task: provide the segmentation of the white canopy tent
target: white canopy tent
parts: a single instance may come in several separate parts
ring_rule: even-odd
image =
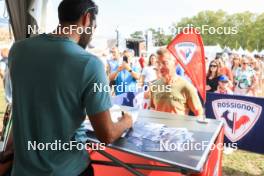
[[[222,51],[222,49],[220,45],[218,44],[219,45],[204,46],[205,56],[208,57],[209,60],[211,60],[215,58],[217,53],[223,52]]]
[[[237,50],[238,54],[242,55],[243,53],[244,55],[244,51],[242,47],[241,47]]]

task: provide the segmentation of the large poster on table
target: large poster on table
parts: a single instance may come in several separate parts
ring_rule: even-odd
[[[227,95],[212,93],[207,93],[206,110],[206,116],[209,118],[214,118],[219,120],[223,120],[225,127],[225,143],[237,143],[238,148],[260,153],[264,153],[264,140],[263,136],[264,122],[264,114],[263,110],[264,106],[264,98],[251,97],[232,95]]]

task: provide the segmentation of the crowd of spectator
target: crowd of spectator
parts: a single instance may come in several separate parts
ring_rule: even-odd
[[[240,95],[249,96],[261,96],[263,92],[263,85],[264,71],[263,73],[264,65],[264,59],[258,55],[251,56],[247,55],[240,55],[233,53],[218,54],[209,64],[209,67],[207,71],[207,75],[206,79],[207,81],[206,90],[209,92],[214,92],[219,93]]]

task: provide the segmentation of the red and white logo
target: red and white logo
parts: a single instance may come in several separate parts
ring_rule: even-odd
[[[258,120],[262,111],[262,107],[261,106],[254,103],[240,100],[232,99],[220,99],[212,102],[213,111],[216,118],[220,120],[223,120],[225,125],[225,134],[228,139],[233,142],[235,142],[239,140],[245,136],[253,127]]]
[[[177,54],[183,63],[186,65],[191,61],[195,52],[197,47],[196,44],[195,44],[191,42],[181,42],[183,43],[179,43],[175,45],[175,49]]]

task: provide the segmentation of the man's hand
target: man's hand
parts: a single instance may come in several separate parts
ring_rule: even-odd
[[[124,69],[123,65],[120,65],[117,69],[116,71],[112,72],[109,76],[109,80],[112,81],[116,79],[118,75],[118,73]]]
[[[124,66],[122,65],[120,65],[117,70],[118,70],[118,72],[122,71],[124,68]]]
[[[124,62],[123,65],[124,69],[128,70],[126,71],[131,71],[130,73],[133,78],[137,80],[140,79],[140,74],[136,73],[138,72],[133,71],[132,70],[129,64]]]
[[[206,85],[206,91],[212,90],[210,89],[212,88],[208,85]]]
[[[126,63],[124,62],[122,66],[124,66],[122,67],[128,71],[132,69],[131,68],[128,63]]]
[[[113,142],[120,137],[126,129],[131,128],[132,124],[132,120],[131,116],[126,113],[121,118],[117,123],[113,123],[109,110],[103,112],[101,112],[94,115],[90,115],[89,117],[90,121],[95,133],[97,138],[102,142],[108,144]]]
[[[131,115],[127,113],[123,113],[125,114],[120,118],[120,121],[124,121],[125,125],[126,123],[127,128],[131,128],[133,124],[133,121]]]

